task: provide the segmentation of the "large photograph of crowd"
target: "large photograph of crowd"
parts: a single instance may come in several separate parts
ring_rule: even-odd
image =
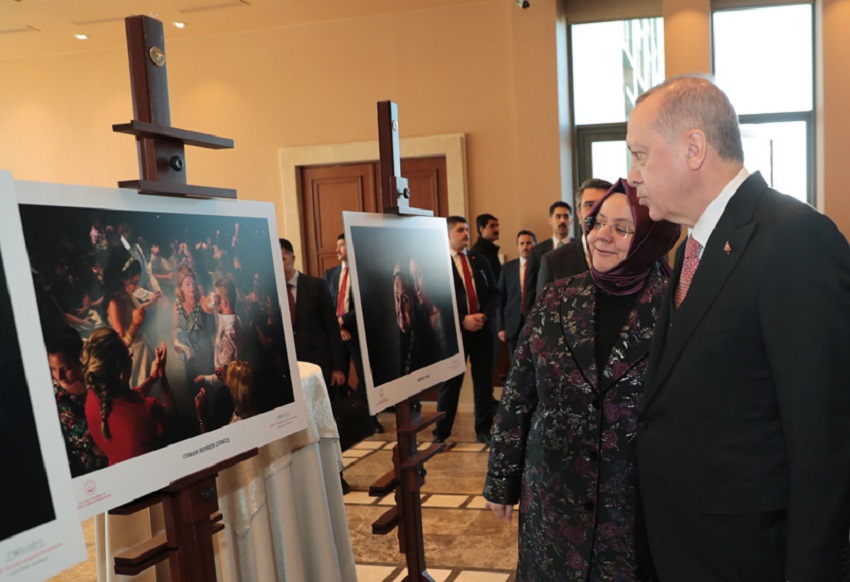
[[[268,218],[123,209],[119,191],[114,191],[116,207],[75,207],[22,203],[19,208],[53,386],[72,476],[76,478],[188,439],[220,429],[293,402],[293,381],[275,275],[275,265]],[[145,198],[144,208],[168,208],[172,200]]]
[[[419,217],[397,217],[356,213],[345,213],[348,247],[354,273],[357,307],[361,331],[361,345],[365,345],[364,362],[370,406],[379,410],[401,401],[460,373],[457,362],[463,363],[455,305],[445,220]]]

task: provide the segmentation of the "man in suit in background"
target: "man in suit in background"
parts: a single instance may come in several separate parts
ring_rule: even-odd
[[[494,243],[499,240],[500,232],[500,227],[498,219],[491,214],[481,214],[476,219],[476,225],[478,233],[478,238],[475,244],[470,249],[472,252],[486,259],[493,273],[494,277],[498,280],[502,267],[499,258],[499,253],[500,247]]]
[[[327,270],[324,276],[335,312],[344,349],[344,358],[343,367],[346,384],[350,386],[349,377],[350,363],[353,362],[358,381],[355,389],[365,397],[365,387],[364,371],[359,343],[356,314],[354,310],[354,296],[351,290],[351,277],[348,266],[345,234],[341,233],[337,238],[336,253],[340,264]],[[375,416],[373,417],[376,433],[383,433],[384,429]]]
[[[489,444],[493,418],[493,400],[492,366],[494,334],[491,321],[495,317],[499,302],[498,287],[486,260],[466,250],[470,239],[467,220],[460,216],[451,216],[446,219],[452,260],[458,318],[462,328],[462,337],[465,355],[471,362],[474,398],[475,431],[478,442]],[[464,373],[447,381],[440,387],[436,409],[447,414],[436,424],[433,434],[434,442],[444,442],[450,436],[456,414]]]
[[[336,387],[342,388],[345,384],[343,345],[336,315],[327,286],[324,280],[300,272],[295,269],[295,256],[292,244],[286,238],[279,239],[291,316],[297,359],[301,361],[310,362],[320,366],[327,387],[332,398],[336,396]]]
[[[587,259],[584,231],[584,219],[588,213],[599,199],[603,197],[612,186],[610,182],[599,179],[591,178],[583,182],[575,196],[575,205],[578,222],[578,227],[581,233],[581,237],[571,240],[568,244],[544,254],[541,259],[536,285],[536,294],[539,296],[546,284],[587,271],[589,267]]]
[[[499,339],[503,342],[507,342],[509,356],[512,361],[519,333],[525,321],[525,304],[524,300],[528,289],[528,260],[532,248],[536,242],[536,237],[533,232],[526,230],[520,230],[517,236],[518,258],[506,263],[499,278],[500,303],[496,319],[496,327]]]
[[[542,256],[555,249],[562,247],[570,242],[570,233],[572,226],[572,210],[568,203],[559,200],[550,205],[548,223],[551,228],[552,236],[540,242],[533,247],[530,258],[529,272],[530,290],[526,296],[526,311],[530,311],[536,299],[537,280]]]
[[[832,221],[801,202],[770,189],[759,173],[750,175],[743,165],[743,149],[737,115],[725,94],[705,78],[687,75],[668,80],[639,97],[628,123],[627,144],[633,157],[629,178],[654,220],[665,219],[690,227],[688,242],[681,247],[655,329],[637,435],[640,487],[653,560],[660,580],[829,582],[848,579],[848,533],[850,529],[850,362],[850,247]]]

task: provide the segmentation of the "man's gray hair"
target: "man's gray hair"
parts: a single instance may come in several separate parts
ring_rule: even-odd
[[[708,78],[704,76],[690,74],[671,77],[639,96],[636,105],[654,95],[663,101],[656,122],[656,129],[670,140],[681,132],[694,128],[704,131],[708,142],[723,160],[743,162],[744,156],[740,128],[737,115],[726,94],[721,90]]]

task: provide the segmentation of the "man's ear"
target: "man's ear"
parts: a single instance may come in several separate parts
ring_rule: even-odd
[[[685,141],[687,149],[687,161],[688,167],[692,170],[699,170],[705,162],[709,147],[707,141],[704,131],[697,129],[689,129],[685,135]]]

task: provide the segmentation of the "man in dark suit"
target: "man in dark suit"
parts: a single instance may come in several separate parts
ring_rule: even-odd
[[[536,299],[537,280],[541,262],[542,256],[555,249],[562,247],[570,242],[570,233],[572,226],[572,210],[568,203],[559,200],[550,205],[548,223],[551,228],[552,236],[534,246],[530,256],[529,274],[530,288],[531,292],[526,294],[526,311],[530,310]]]
[[[536,242],[536,237],[533,232],[526,230],[520,230],[517,236],[518,258],[506,263],[499,278],[500,304],[497,314],[496,323],[497,334],[500,340],[508,343],[509,355],[512,361],[519,333],[525,321],[525,310],[524,299],[528,289],[528,260],[532,248]]]
[[[449,216],[447,222],[458,316],[462,329],[462,336],[465,355],[471,362],[474,397],[475,431],[478,442],[489,444],[493,418],[493,397],[492,366],[494,334],[491,321],[495,317],[499,302],[498,287],[486,260],[466,250],[469,242],[469,230],[466,218],[459,216]],[[447,414],[437,423],[433,434],[435,442],[443,442],[450,436],[456,414],[459,397],[464,375],[462,374],[445,382],[439,390],[437,409]]]
[[[499,258],[499,253],[500,247],[494,243],[499,240],[500,232],[500,227],[498,219],[491,214],[481,214],[476,219],[476,225],[478,233],[478,238],[475,244],[470,249],[472,252],[486,259],[494,276],[498,281],[502,267]]]
[[[321,367],[326,385],[330,394],[335,397],[336,388],[345,385],[343,345],[335,312],[327,286],[322,279],[304,274],[295,269],[295,256],[293,247],[290,241],[280,238],[280,246],[290,308],[292,312],[292,326],[298,360],[313,363]]]
[[[351,275],[348,267],[345,234],[341,233],[337,238],[336,253],[340,264],[327,270],[324,275],[337,318],[340,336],[343,342],[344,352],[344,358],[343,367],[346,384],[350,386],[349,378],[350,364],[353,362],[358,381],[355,389],[365,397],[365,379],[357,327],[354,296],[351,290]],[[377,419],[373,417],[376,433],[383,433],[384,429]]]
[[[575,196],[575,205],[578,222],[578,228],[582,234],[565,245],[544,254],[541,259],[536,285],[536,294],[539,296],[546,284],[587,271],[589,267],[586,257],[585,247],[584,224],[585,217],[599,199],[603,197],[612,186],[610,182],[599,179],[591,178],[583,182]]]
[[[641,96],[629,120],[627,142],[633,158],[629,177],[654,220],[666,219],[691,227],[687,243],[681,247],[655,329],[637,435],[640,486],[653,560],[660,580],[829,582],[848,579],[848,533],[850,529],[850,375],[850,247],[833,222],[810,207],[769,188],[759,173],[749,175],[743,164],[742,142],[736,114],[726,96],[706,78],[676,76]]]

